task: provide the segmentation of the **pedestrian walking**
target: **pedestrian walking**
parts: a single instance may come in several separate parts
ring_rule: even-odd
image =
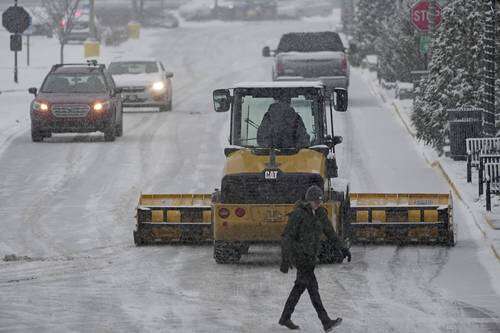
[[[328,217],[326,209],[320,206],[323,200],[323,190],[317,186],[312,186],[306,191],[305,201],[298,202],[294,210],[289,216],[288,223],[282,235],[282,262],[280,268],[281,272],[287,273],[289,268],[296,267],[297,273],[295,283],[286,302],[279,324],[290,329],[300,329],[291,320],[292,314],[303,292],[307,289],[312,303],[326,333],[330,331],[341,323],[342,318],[330,319],[322,303],[319,292],[318,283],[314,272],[321,244],[320,237],[323,233],[341,252],[344,260],[346,258],[351,262],[351,252],[337,235]]]

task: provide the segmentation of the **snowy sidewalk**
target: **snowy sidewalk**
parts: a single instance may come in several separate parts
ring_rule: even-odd
[[[478,186],[477,171],[473,168],[473,176],[472,183],[467,183],[466,178],[466,161],[455,161],[448,157],[444,156],[438,156],[436,151],[420,142],[416,138],[416,131],[411,122],[411,116],[413,109],[412,100],[400,100],[395,98],[394,91],[385,89],[380,86],[375,74],[364,70],[363,75],[368,82],[374,94],[378,95],[386,106],[394,112],[408,132],[414,139],[416,145],[429,165],[439,170],[447,180],[454,192],[455,199],[461,200],[466,207],[471,213],[474,219],[475,224],[482,234],[484,240],[491,248],[491,250],[498,260],[500,260],[500,198],[497,196],[492,196],[492,212],[486,212],[485,195],[478,197]]]

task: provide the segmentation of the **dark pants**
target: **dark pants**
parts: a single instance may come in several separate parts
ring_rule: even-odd
[[[318,289],[318,283],[314,273],[314,267],[307,268],[297,268],[297,277],[293,288],[286,302],[281,318],[282,321],[289,320],[303,292],[307,289],[312,303],[316,311],[319,318],[323,324],[326,324],[330,319],[326,311],[323,306]]]

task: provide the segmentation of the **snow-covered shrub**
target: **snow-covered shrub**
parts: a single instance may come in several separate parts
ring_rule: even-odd
[[[481,107],[485,85],[483,79],[483,53],[484,45],[483,38],[486,13],[483,6],[478,6],[475,1],[465,0],[452,0],[442,11],[443,20],[431,43],[432,57],[429,68],[430,72],[429,76],[423,79],[417,92],[412,120],[417,130],[418,138],[442,151],[447,132],[447,117],[446,110],[450,108],[467,107]]]

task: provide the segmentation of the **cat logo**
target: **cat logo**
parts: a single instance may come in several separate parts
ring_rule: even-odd
[[[277,180],[278,176],[278,171],[276,170],[267,170],[264,172],[264,176],[266,180]]]

